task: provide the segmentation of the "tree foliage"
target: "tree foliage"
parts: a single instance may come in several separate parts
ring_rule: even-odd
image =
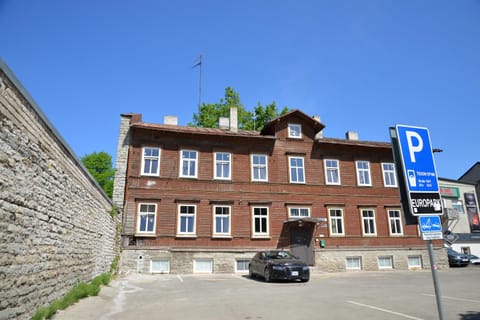
[[[112,198],[113,190],[113,183],[115,172],[113,165],[111,156],[105,152],[95,152],[86,155],[81,158],[83,164],[109,197]]]
[[[225,88],[225,96],[217,103],[204,103],[201,105],[198,113],[194,113],[193,118],[193,122],[188,124],[189,126],[209,128],[217,128],[220,117],[229,117],[231,107],[237,107],[238,125],[239,129],[260,131],[265,125],[269,121],[289,111],[288,107],[285,107],[279,112],[274,101],[264,106],[259,102],[253,109],[252,111],[248,111],[242,104],[238,93],[230,87]]]

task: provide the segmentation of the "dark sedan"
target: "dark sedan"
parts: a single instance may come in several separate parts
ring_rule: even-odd
[[[266,282],[273,280],[299,280],[303,282],[309,281],[310,274],[308,265],[288,252],[281,250],[273,250],[269,251],[262,251],[257,253],[250,262],[249,269],[249,276],[252,278],[259,276],[264,278]]]
[[[462,253],[459,253],[450,248],[447,250],[448,258],[448,259],[450,267],[457,266],[463,267],[467,266],[470,262],[470,261],[467,255]]]

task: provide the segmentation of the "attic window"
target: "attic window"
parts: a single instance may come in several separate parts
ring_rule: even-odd
[[[299,124],[288,124],[288,137],[290,138],[294,138],[298,139],[302,138],[302,134],[301,125]]]

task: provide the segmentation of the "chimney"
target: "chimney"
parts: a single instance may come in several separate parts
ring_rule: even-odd
[[[178,117],[176,116],[171,116],[168,115],[164,116],[164,124],[171,125],[178,125]]]
[[[359,139],[358,132],[352,131],[347,131],[345,135],[347,140],[357,140]]]
[[[230,110],[230,131],[234,132],[238,132],[238,111],[236,107],[231,107]]]
[[[229,125],[230,119],[227,117],[220,117],[219,120],[219,128],[223,130],[228,130],[230,127],[230,123]]]
[[[320,115],[316,115],[312,116],[312,118],[318,122],[321,122]]]

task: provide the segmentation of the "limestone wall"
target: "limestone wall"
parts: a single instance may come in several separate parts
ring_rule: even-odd
[[[30,319],[39,306],[44,306],[61,297],[80,281],[88,281],[101,273],[109,271],[112,260],[118,253],[117,227],[121,217],[110,215],[112,203],[91,176],[5,64],[0,61],[0,319]]]

